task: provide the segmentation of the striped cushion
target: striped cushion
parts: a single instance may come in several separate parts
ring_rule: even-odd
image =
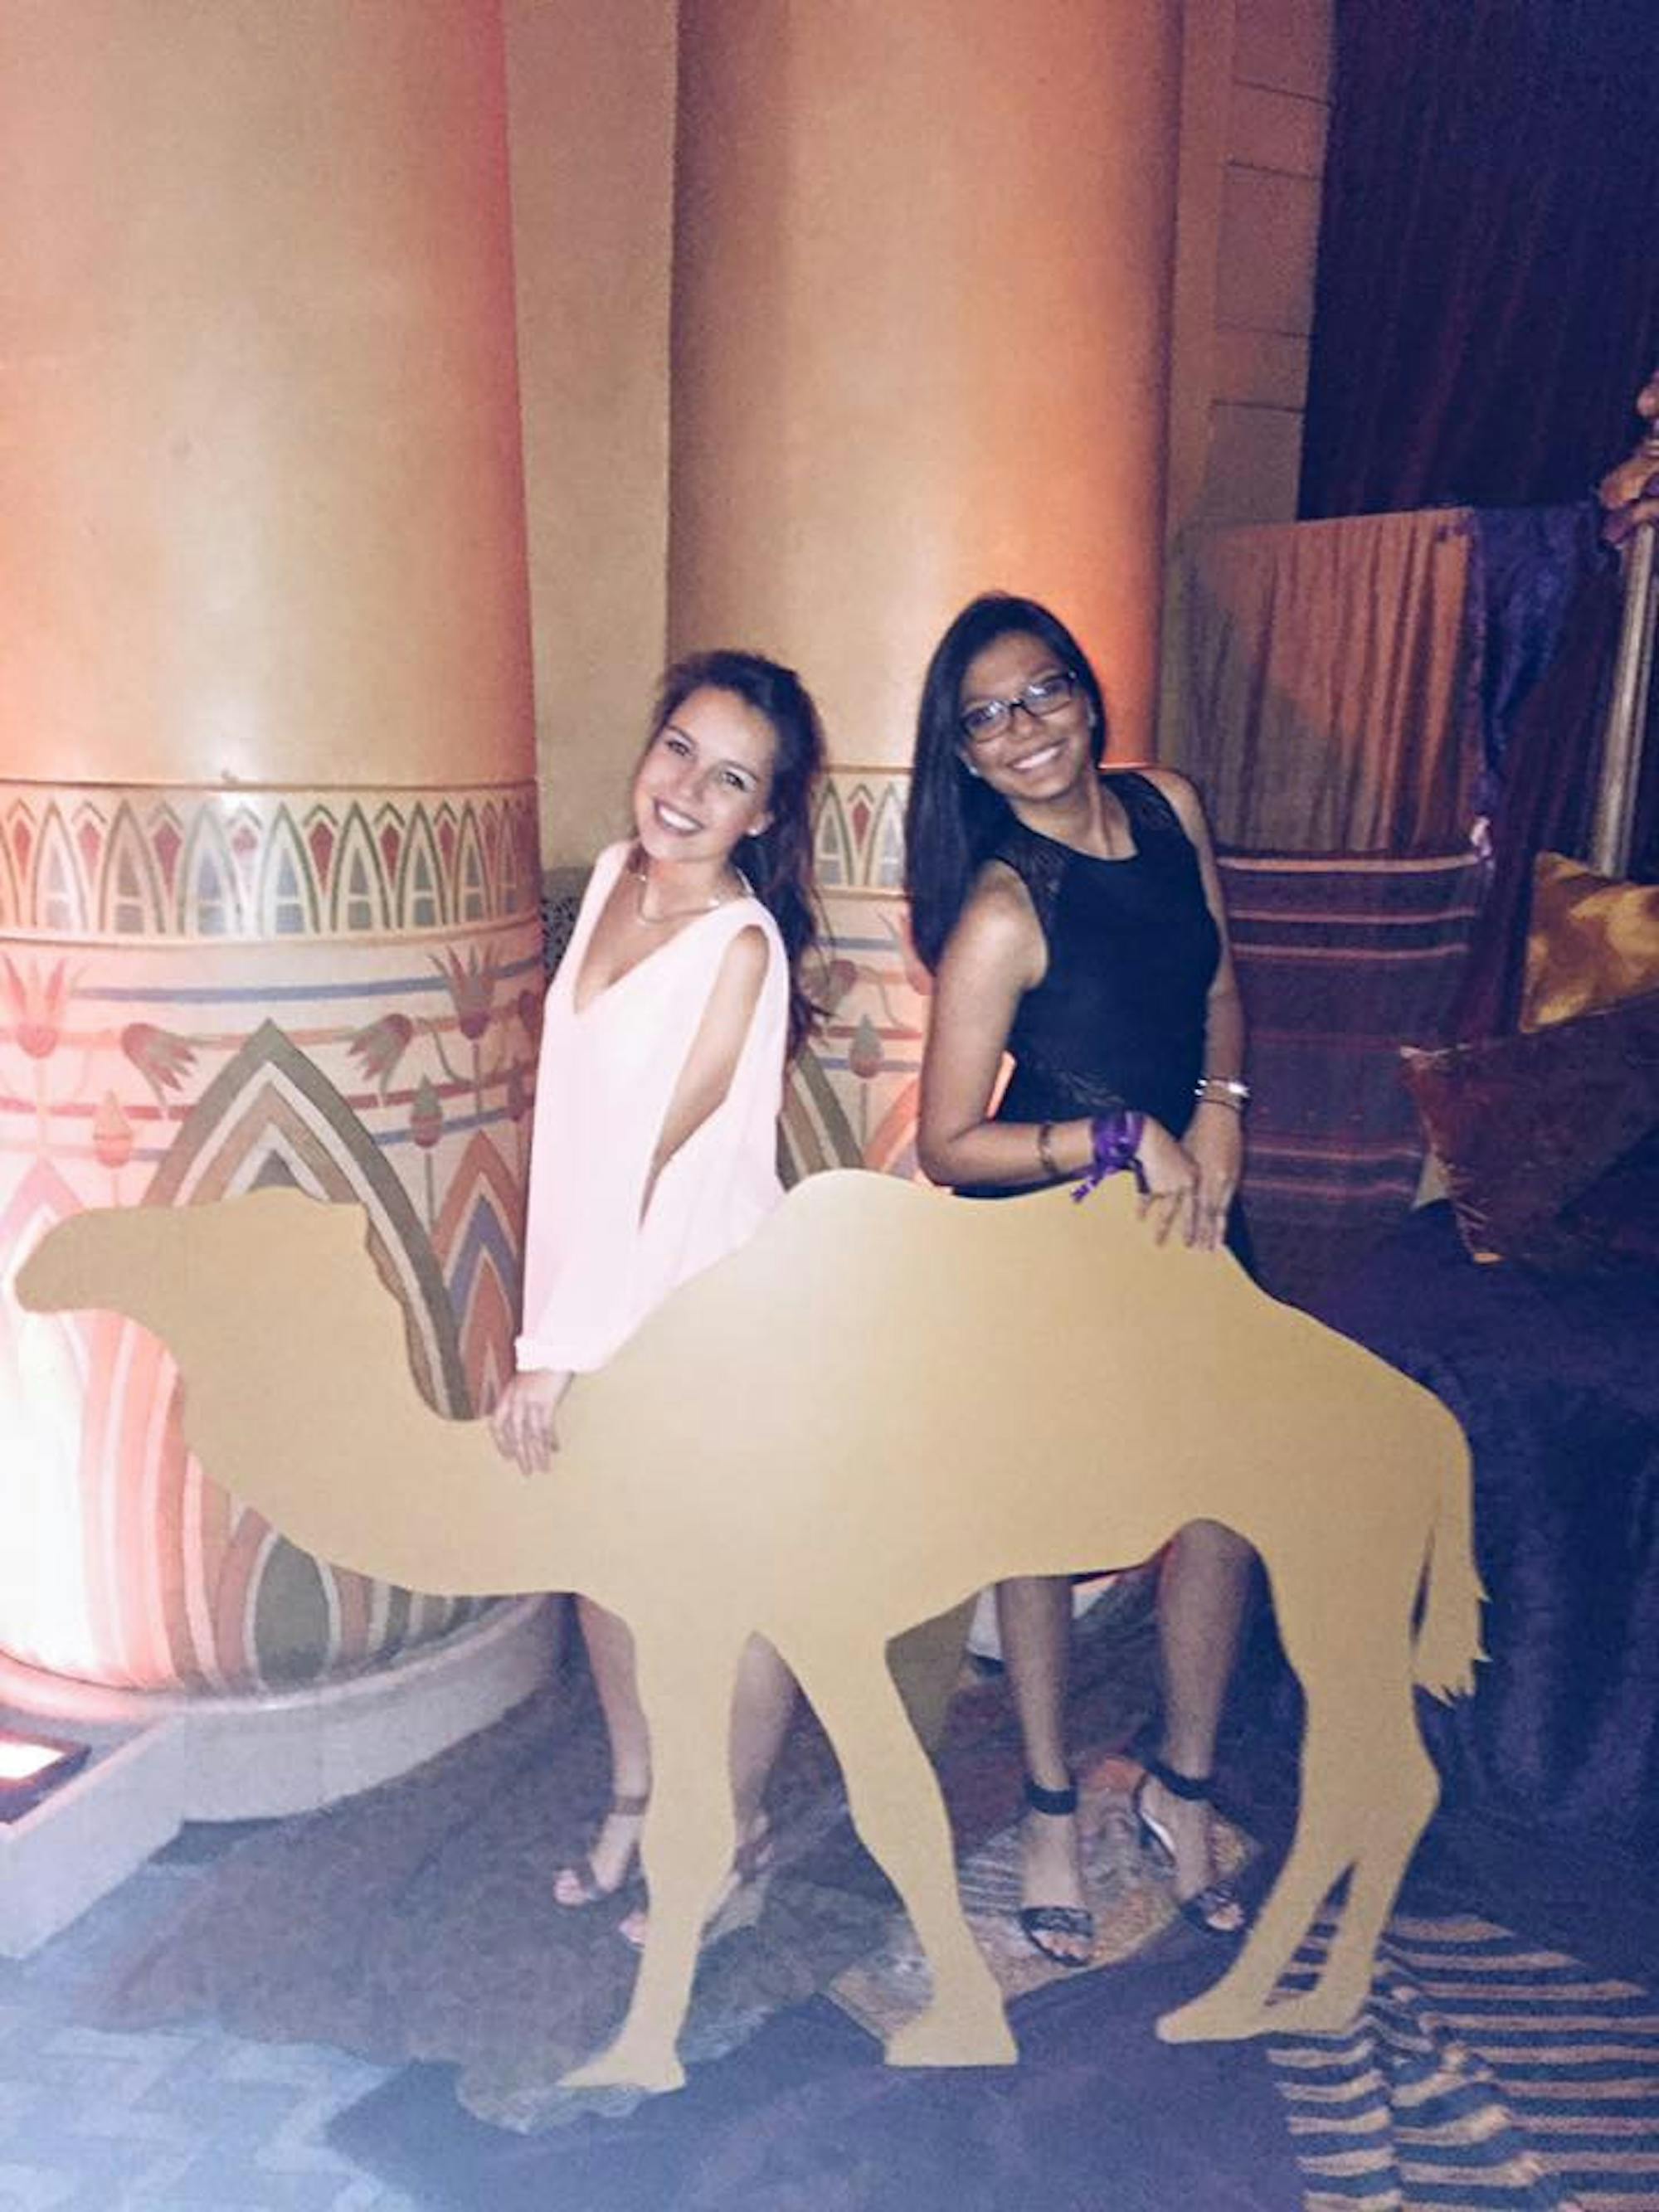
[[[1407,860],[1231,854],[1219,863],[1249,1034],[1249,1069],[1253,1087],[1243,1196],[1266,1287],[1295,1300],[1310,1296],[1409,1207],[1425,1153],[1412,1103],[1398,1073],[1399,1047],[1441,1041],[1466,954],[1482,881],[1481,864],[1466,849]]]

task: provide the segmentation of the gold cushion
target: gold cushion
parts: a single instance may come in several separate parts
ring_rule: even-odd
[[[1520,1028],[1528,1032],[1659,988],[1659,885],[1638,884],[1609,878],[1554,853],[1540,853],[1534,862],[1530,926],[1527,940]]]

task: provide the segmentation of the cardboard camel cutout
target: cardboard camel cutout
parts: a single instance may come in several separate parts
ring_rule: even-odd
[[[1141,1560],[1185,1522],[1212,1517],[1245,1535],[1267,1563],[1284,1644],[1306,1698],[1300,1814],[1291,1850],[1244,1947],[1213,1987],[1158,2022],[1170,2040],[1337,2029],[1366,1998],[1375,1945],[1438,1789],[1413,1716],[1413,1681],[1445,1696],[1470,1687],[1481,1595],[1471,1554],[1468,1453],[1458,1425],[1436,1399],[1358,1346],[1257,1291],[1230,1257],[1156,1243],[1123,1177],[1079,1207],[1062,1189],[1005,1204],[966,1204],[880,1175],[842,1170],[804,1182],[747,1246],[675,1293],[601,1373],[582,1378],[566,1401],[554,1469],[528,1480],[497,1454],[483,1424],[449,1422],[425,1404],[410,1376],[400,1310],[368,1258],[362,1213],[277,1189],[200,1207],[90,1211],[56,1227],[17,1279],[33,1309],[108,1308],[138,1321],[169,1346],[184,1375],[185,1437],[212,1475],[319,1557],[412,1587],[475,1593],[580,1589],[629,1621],[653,1746],[654,1789],[641,1845],[650,1896],[649,1939],[619,2036],[571,2082],[671,2088],[702,1921],[734,1847],[726,1748],[734,1669],[751,1631],[769,1638],[799,1680],[839,1755],[858,1832],[898,1890],[932,1972],[932,2002],[888,2042],[890,2063],[1002,2064],[1016,2056],[997,1988],[962,1918],[941,1794],[885,1664],[890,1640],[996,1579]],[[1273,2003],[1274,1986],[1334,1881],[1350,1876],[1343,1917],[1313,1987]]]

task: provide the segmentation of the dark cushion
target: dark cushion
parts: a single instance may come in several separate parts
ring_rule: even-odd
[[[1659,993],[1651,993],[1525,1034],[1433,1050],[1406,1049],[1401,1063],[1429,1143],[1439,1161],[1464,1243],[1477,1261],[1508,1260],[1543,1269],[1575,1270],[1659,1260]]]

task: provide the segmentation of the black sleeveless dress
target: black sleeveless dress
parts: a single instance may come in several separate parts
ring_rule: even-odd
[[[1136,849],[1125,860],[1096,859],[1012,822],[991,854],[1019,875],[1030,895],[1048,947],[1044,979],[1021,999],[1007,1043],[1015,1068],[994,1116],[999,1121],[1031,1124],[1091,1115],[1120,1103],[1142,1110],[1181,1136],[1195,1109],[1194,1086],[1202,1072],[1209,993],[1220,955],[1219,934],[1206,902],[1196,851],[1168,800],[1144,774],[1108,771],[1103,780],[1124,808]],[[1010,1197],[1012,1188],[980,1185],[963,1188],[964,1196]],[[1228,1242],[1237,1237],[1237,1208]]]

